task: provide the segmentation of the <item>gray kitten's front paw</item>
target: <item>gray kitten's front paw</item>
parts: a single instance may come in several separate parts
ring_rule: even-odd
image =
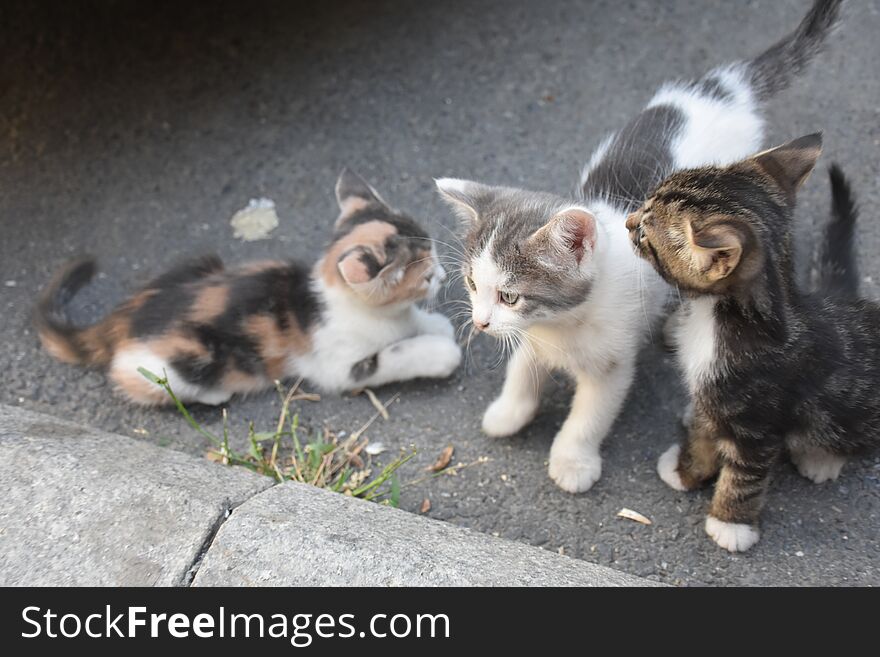
[[[580,493],[589,490],[601,476],[601,458],[598,452],[585,451],[580,447],[574,448],[564,445],[558,446],[554,443],[550,453],[548,473],[551,478],[560,488],[570,493]]]
[[[521,401],[508,399],[504,397],[499,397],[490,404],[483,417],[482,424],[483,431],[490,437],[506,437],[515,434],[528,424],[533,417],[537,407],[536,403],[526,403]]]

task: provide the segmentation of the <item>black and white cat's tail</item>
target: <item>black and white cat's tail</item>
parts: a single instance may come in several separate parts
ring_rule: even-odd
[[[80,289],[91,281],[96,271],[96,264],[93,258],[84,257],[72,261],[63,266],[53,277],[41,293],[34,309],[33,318],[41,342],[48,352],[63,362],[91,365],[103,364],[102,350],[93,348],[94,327],[83,329],[70,324],[65,317],[64,307]]]
[[[854,234],[858,213],[854,197],[849,183],[838,165],[833,163],[828,170],[831,184],[831,215],[819,248],[814,271],[814,288],[825,295],[839,297],[852,297],[858,295],[859,277],[854,246]]]
[[[753,90],[759,100],[766,100],[777,93],[789,87],[794,78],[801,73],[813,58],[823,50],[828,36],[838,24],[844,0],[814,0],[811,9],[795,30],[758,56],[746,63]]]

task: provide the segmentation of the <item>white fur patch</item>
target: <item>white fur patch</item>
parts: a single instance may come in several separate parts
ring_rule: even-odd
[[[724,522],[708,514],[706,519],[705,528],[708,535],[721,547],[731,552],[743,552],[752,547],[760,539],[760,532],[756,527],[746,524]]]
[[[313,280],[314,291],[324,302],[323,320],[312,333],[312,351],[302,355],[291,355],[285,365],[289,377],[303,376],[327,391],[338,391],[366,386],[379,386],[387,383],[425,377],[444,378],[452,374],[461,362],[461,349],[454,339],[454,329],[447,318],[437,313],[428,313],[411,304],[400,307],[375,307],[362,303],[343,290],[326,286],[321,280]],[[376,369],[367,379],[352,381],[352,365],[376,356]]]
[[[583,446],[561,441],[557,438],[554,442],[550,452],[548,473],[552,480],[562,489],[570,493],[579,493],[588,491],[601,477],[602,463],[598,450],[585,449]]]
[[[679,363],[684,373],[686,382],[692,394],[696,391],[703,382],[713,377],[717,370],[716,327],[714,312],[716,301],[715,297],[707,296],[689,300],[689,307],[685,309],[675,330],[675,339]]]
[[[677,471],[681,449],[680,444],[674,444],[664,452],[658,460],[657,467],[657,471],[661,479],[672,488],[678,491],[687,491]]]
[[[719,99],[676,83],[663,85],[647,106],[671,105],[683,111],[687,122],[672,148],[676,169],[706,166],[710,164],[727,165],[747,157],[760,149],[763,138],[763,123],[749,85],[740,70],[734,67],[715,70],[714,75],[733,98]]]
[[[491,254],[491,250],[494,239],[494,233],[489,239],[486,246],[480,254],[472,260],[470,276],[476,286],[476,290],[469,290],[472,307],[472,315],[475,325],[489,325],[490,332],[504,328],[504,309],[499,307],[498,298],[498,291],[504,288],[507,278],[505,274],[498,267]]]
[[[142,367],[158,377],[166,377],[169,385],[176,396],[185,402],[199,401],[208,404],[215,404],[220,402],[212,401],[213,397],[209,395],[210,399],[203,399],[203,389],[188,382],[176,372],[166,360],[160,357],[147,347],[138,346],[123,349],[115,354],[110,367],[111,371],[139,376],[138,369]],[[227,393],[223,402],[231,396]]]
[[[524,427],[534,416],[537,404],[525,404],[518,400],[506,398],[502,396],[492,402],[485,412],[482,421],[482,429],[489,437],[506,437],[514,434]]]

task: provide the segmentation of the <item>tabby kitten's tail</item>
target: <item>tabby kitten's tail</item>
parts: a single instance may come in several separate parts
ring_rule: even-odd
[[[833,163],[828,170],[831,183],[831,216],[820,245],[814,273],[814,288],[825,295],[837,297],[858,297],[859,275],[853,244],[855,228],[858,212],[853,194],[849,183],[838,165]]]
[[[98,329],[100,325],[83,329],[74,326],[65,319],[64,307],[81,288],[90,282],[96,271],[96,265],[94,259],[86,257],[69,262],[57,273],[41,293],[34,311],[34,319],[40,339],[46,349],[56,358],[66,363],[86,365],[106,365],[109,361],[111,352],[98,346]]]
[[[747,69],[751,76],[752,88],[760,100],[765,100],[788,87],[792,81],[823,48],[827,37],[838,24],[842,0],[815,0],[809,12],[794,31],[746,64]]]

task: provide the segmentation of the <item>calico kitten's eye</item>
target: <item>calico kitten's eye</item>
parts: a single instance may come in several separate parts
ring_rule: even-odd
[[[499,295],[502,302],[510,306],[514,305],[519,299],[519,294],[513,292],[505,291],[500,291]]]
[[[465,277],[465,281],[467,286],[471,291],[476,292],[476,285],[472,278],[470,276],[466,275]]]

